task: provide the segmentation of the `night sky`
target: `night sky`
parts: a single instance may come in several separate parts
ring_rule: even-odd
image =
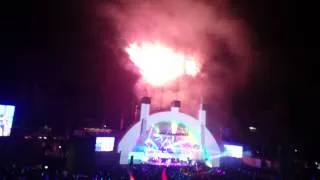
[[[56,131],[63,132],[68,128],[86,125],[99,126],[105,123],[112,127],[117,127],[121,112],[129,112],[130,104],[134,98],[132,87],[137,77],[121,67],[117,60],[118,50],[106,48],[105,42],[115,43],[114,29],[105,21],[98,18],[96,14],[95,3],[100,1],[87,1],[75,0],[73,1],[1,1],[0,52],[1,65],[0,86],[0,102],[17,105],[16,113],[15,126],[34,130],[46,123],[53,127]],[[258,0],[251,2],[233,1],[234,12],[239,16],[243,17],[254,34],[256,46],[255,52],[260,56],[253,61],[253,70],[246,86],[234,93],[233,114],[234,119],[231,126],[242,132],[252,123],[258,127],[266,143],[274,145],[279,143],[292,144],[309,152],[316,152],[313,146],[315,142],[318,128],[319,87],[315,71],[319,48],[318,44],[314,43],[316,36],[315,24],[317,21],[310,4],[303,4],[291,1],[283,1]],[[235,133],[245,139],[245,133]]]

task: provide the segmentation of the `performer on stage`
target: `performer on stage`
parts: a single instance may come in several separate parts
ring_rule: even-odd
[[[5,132],[5,119],[3,114],[1,114],[0,117],[0,136],[4,136]]]
[[[5,114],[1,114],[0,117],[0,136],[7,136],[8,134],[8,127],[9,129],[8,125],[9,127],[8,123],[8,119],[6,115]]]

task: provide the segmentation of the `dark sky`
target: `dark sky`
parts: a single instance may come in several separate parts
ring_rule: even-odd
[[[94,1],[74,0],[70,1],[1,1],[0,51],[1,69],[0,80],[0,103],[17,104],[17,113],[15,125],[27,127],[32,129],[42,125],[46,122],[58,130],[77,124],[94,124],[99,125],[104,121],[111,121],[110,125],[116,126],[115,119],[119,119],[121,110],[128,111],[128,103],[132,98],[132,85],[136,78],[131,73],[124,70],[117,62],[113,51],[103,45],[102,40],[107,38],[109,43],[114,39],[112,27],[97,18]],[[315,71],[319,48],[318,44],[314,43],[317,33],[315,29],[316,17],[312,5],[300,2],[273,0],[257,0],[253,2],[233,1],[235,13],[244,18],[254,34],[257,43],[256,50],[260,56],[254,62],[254,69],[245,88],[237,92],[234,97],[234,123],[239,129],[243,130],[252,122],[260,128],[264,135],[264,140],[268,142],[277,139],[277,141],[292,142],[300,146],[311,147],[318,128],[318,118],[319,85]]]

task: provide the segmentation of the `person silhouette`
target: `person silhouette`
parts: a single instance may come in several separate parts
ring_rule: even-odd
[[[5,128],[4,130],[5,126],[5,121],[4,116],[2,113],[0,116],[0,136],[4,136]]]

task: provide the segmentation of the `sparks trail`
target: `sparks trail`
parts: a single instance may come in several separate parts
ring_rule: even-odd
[[[131,61],[137,66],[145,81],[149,83],[154,86],[162,86],[175,80],[184,75],[193,77],[197,75],[200,71],[200,67],[195,58],[191,56],[175,50],[165,45],[158,42],[154,43],[148,42],[143,42],[139,44],[135,42],[132,43],[125,49],[128,54]]]

